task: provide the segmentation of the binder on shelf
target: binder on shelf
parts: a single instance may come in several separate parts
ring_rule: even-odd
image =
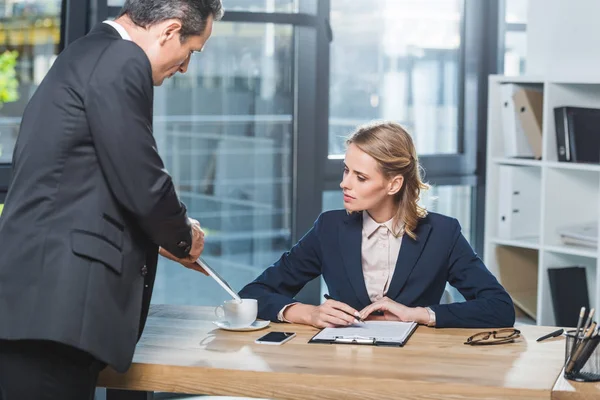
[[[563,106],[554,108],[555,127],[557,146],[557,157],[558,161],[600,164],[600,134],[598,134],[598,126],[600,126],[600,109],[591,108]]]
[[[585,267],[573,266],[574,267],[554,268],[548,269],[548,273],[550,289],[555,319],[555,326],[576,327],[580,308],[582,307],[590,308]]]
[[[499,166],[498,230],[498,237],[504,239],[515,239],[539,237],[540,233],[540,209],[541,178],[538,170],[534,167],[508,166]]]
[[[523,89],[525,86],[511,83],[501,84],[500,90],[502,109],[502,126],[504,149],[504,153],[505,157],[514,158],[534,158],[534,154],[522,127],[517,114],[517,110],[515,106],[514,95]]]
[[[531,150],[535,159],[541,159],[542,155],[542,132],[543,110],[543,92],[539,90],[524,88],[517,90],[513,96],[514,105],[518,116],[517,121],[529,144]]]

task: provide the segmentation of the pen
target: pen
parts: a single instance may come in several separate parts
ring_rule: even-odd
[[[586,322],[583,327],[583,330],[582,335],[585,335],[586,332],[590,326],[591,322],[592,324],[592,319],[595,312],[595,308],[591,308]]]
[[[346,312],[342,310],[339,310],[344,312],[349,315],[350,315],[355,318],[360,322],[364,322],[360,316],[361,315],[353,315]],[[324,294],[324,298],[327,300],[332,300],[336,301],[330,295],[326,294]]]
[[[586,307],[581,307],[574,338],[573,339],[573,343],[572,343],[570,355],[567,361],[567,364],[573,356],[578,342],[579,334],[583,321],[585,314]]]
[[[598,328],[597,324],[594,322],[592,326],[596,325],[596,327],[591,334],[588,335],[589,338],[586,343],[583,343],[579,346],[582,346],[581,352],[579,356],[575,355],[573,370],[579,371],[585,366],[588,361],[590,357],[594,352],[598,344],[597,336]]]
[[[570,358],[566,368],[565,369],[565,373],[570,373],[573,369],[579,357],[583,350],[586,346],[584,345],[588,344],[588,340],[591,336],[592,333],[595,329],[597,323],[593,322],[589,330],[584,336],[574,355]]]
[[[536,340],[538,342],[554,337],[556,337],[560,335],[564,332],[564,329],[559,329],[555,331],[541,337]]]

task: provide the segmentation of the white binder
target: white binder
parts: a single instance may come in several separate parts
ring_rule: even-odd
[[[504,156],[511,158],[517,157],[526,158],[534,158],[534,153],[531,147],[520,122],[513,98],[514,94],[524,87],[520,85],[509,83],[501,85],[502,122],[502,126],[504,149]]]
[[[498,229],[498,237],[504,239],[518,239],[540,237],[540,198],[541,182],[539,169],[534,167],[512,166],[500,166],[499,170]]]

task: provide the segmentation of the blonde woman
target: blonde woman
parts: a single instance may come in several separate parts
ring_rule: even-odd
[[[456,219],[427,211],[418,204],[420,193],[429,187],[422,181],[416,150],[410,135],[398,124],[391,122],[379,122],[358,128],[347,141],[343,178],[340,186],[343,192],[345,209],[321,213],[310,231],[288,252],[240,292],[241,297],[258,299],[259,317],[274,321],[300,323],[319,327],[346,326],[359,319],[379,319],[409,321],[436,327],[505,327],[514,325],[515,315],[511,298],[474,252],[462,234],[460,225]],[[322,275],[332,298],[317,306],[296,302],[293,298],[310,280]],[[467,301],[461,303],[439,304],[447,282],[458,289]]]

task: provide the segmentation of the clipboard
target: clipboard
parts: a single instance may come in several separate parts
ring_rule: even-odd
[[[334,344],[350,344],[379,346],[396,347],[403,347],[412,335],[418,326],[416,322],[376,321],[368,321],[363,324],[357,324],[350,326],[350,331],[347,327],[333,328],[325,328],[313,336],[308,343]],[[354,334],[358,330],[367,333],[371,332],[373,334]],[[383,333],[384,329],[388,333]],[[397,335],[395,331],[398,331]]]

